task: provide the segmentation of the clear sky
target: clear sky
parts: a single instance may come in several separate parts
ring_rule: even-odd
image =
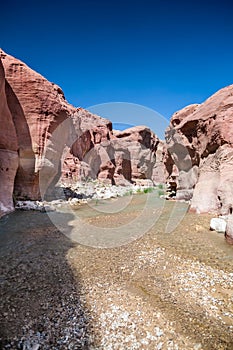
[[[105,1],[101,0],[65,1],[6,1],[1,4],[1,25],[0,46],[5,51],[22,60],[49,80],[61,86],[68,101],[74,105],[86,108],[93,105],[112,102],[124,102],[140,104],[155,110],[167,118],[175,111],[191,103],[200,103],[220,88],[233,83],[233,2],[225,0],[217,1],[175,1],[129,0]]]

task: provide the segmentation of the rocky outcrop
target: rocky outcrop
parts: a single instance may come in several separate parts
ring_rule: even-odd
[[[232,213],[233,183],[233,125],[232,121],[233,115],[233,85],[220,90],[200,105],[192,105],[174,114],[171,120],[170,125],[166,132],[166,139],[169,152],[173,162],[170,162],[169,176],[176,182],[178,199],[191,199],[191,209],[199,213],[208,212],[215,212],[224,215]]]

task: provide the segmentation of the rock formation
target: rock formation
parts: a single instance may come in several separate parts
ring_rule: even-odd
[[[233,84],[220,90],[208,99],[202,104],[189,106],[173,115],[171,119],[170,125],[166,132],[167,147],[173,162],[170,161],[170,167],[169,171],[170,179],[176,182],[177,194],[177,199],[191,199],[191,210],[201,213],[208,212],[215,212],[224,215],[232,214],[233,196],[233,113]]]
[[[164,169],[162,160],[164,151],[163,146],[151,130],[145,127],[137,127],[121,132],[113,134],[112,129],[112,123],[81,108],[75,108],[66,101],[63,92],[59,86],[48,81],[19,60],[0,50],[0,85],[0,119],[1,123],[0,160],[1,164],[0,175],[1,186],[0,195],[0,215],[13,209],[13,202],[12,198],[37,200],[44,196],[60,178],[62,171],[63,179],[75,181],[82,178],[92,177],[108,183],[125,184],[140,179],[151,179],[161,183],[164,179]]]
[[[18,166],[18,142],[15,128],[13,119],[10,111],[8,105],[6,93],[7,85],[5,78],[4,69],[0,60],[0,216],[4,213],[9,212],[13,210],[13,197],[14,181],[16,174]]]
[[[97,179],[106,183],[120,185],[124,185],[141,180],[149,179],[156,183],[165,182],[165,168],[162,161],[164,152],[164,145],[150,129],[144,126],[136,126],[123,131],[115,131],[107,137],[106,137],[99,142],[95,141],[94,146],[86,153],[84,157],[80,157],[78,151],[79,147],[74,144],[64,162],[63,174],[63,180],[71,178],[82,180],[89,177],[93,179]]]
[[[156,135],[148,128],[145,126],[136,126],[138,127],[133,127],[121,132],[117,132],[114,134],[116,138],[114,142],[114,147],[119,150],[120,148],[128,150],[129,154],[129,158],[131,165],[131,174],[132,180],[143,179],[152,179],[153,175],[153,171],[156,161],[156,156],[157,146],[159,145],[160,141]],[[118,160],[120,157],[118,155]]]
[[[43,77],[39,74],[35,72],[22,62],[9,55],[1,51],[0,56],[3,64],[8,85],[7,98],[9,108],[13,117],[17,135],[18,145],[19,165],[15,180],[14,193],[17,198],[40,199],[39,183],[39,179],[38,175],[40,170],[43,153],[46,143],[55,128],[75,110],[66,103],[64,96],[60,88],[54,84],[50,83]]]
[[[152,131],[145,126],[132,127],[124,131],[112,131],[112,123],[81,108],[75,108],[66,101],[61,88],[47,80],[20,61],[0,50],[0,120],[1,124],[0,135],[0,216],[4,213],[13,210],[13,198],[37,200],[44,196],[62,176],[63,181],[76,181],[90,177],[110,184],[125,185],[134,182],[151,180],[151,184],[168,181],[177,198],[191,200],[191,209],[197,212],[213,212],[224,215],[231,215],[233,203],[233,140],[233,85],[223,88],[201,104],[190,105],[173,115],[169,127],[166,131],[166,144],[160,141]],[[227,230],[233,239],[229,223]]]
[[[1,210],[0,215],[13,209],[12,195],[19,199],[41,199],[40,191],[45,192],[48,185],[59,178],[59,173],[61,166],[61,158],[65,147],[69,148],[77,140],[76,145],[78,153],[81,159],[94,143],[99,142],[111,133],[111,122],[90,113],[80,108],[76,109],[67,102],[61,89],[56,85],[47,81],[44,77],[34,71],[25,64],[0,50],[0,58],[1,64],[0,69],[1,87],[0,104],[1,112],[0,116],[1,126],[1,155],[0,159],[1,163]],[[42,168],[42,176],[39,175]]]

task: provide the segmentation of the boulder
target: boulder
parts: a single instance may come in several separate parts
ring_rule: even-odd
[[[212,218],[210,222],[210,230],[212,230],[216,231],[220,233],[224,233],[225,235],[226,229],[226,224],[227,226],[226,220],[225,220],[222,218]]]

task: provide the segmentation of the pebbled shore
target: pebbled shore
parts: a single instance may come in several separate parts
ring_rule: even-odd
[[[1,312],[1,348],[33,350],[42,349],[62,349],[131,350],[135,349],[194,350],[233,350],[233,249],[225,243],[223,235],[209,231],[209,215],[186,214],[180,225],[170,234],[165,234],[164,229],[173,204],[167,201],[164,210],[155,226],[141,238],[127,245],[110,249],[95,249],[74,243],[54,228],[45,213],[35,212],[18,212],[10,215],[0,222],[1,242],[1,278],[0,282]],[[88,206],[84,220],[98,226],[112,226],[121,225],[122,213],[107,214],[103,213],[96,218],[88,217]],[[142,203],[143,196],[136,196],[125,218],[130,221],[137,213]]]

